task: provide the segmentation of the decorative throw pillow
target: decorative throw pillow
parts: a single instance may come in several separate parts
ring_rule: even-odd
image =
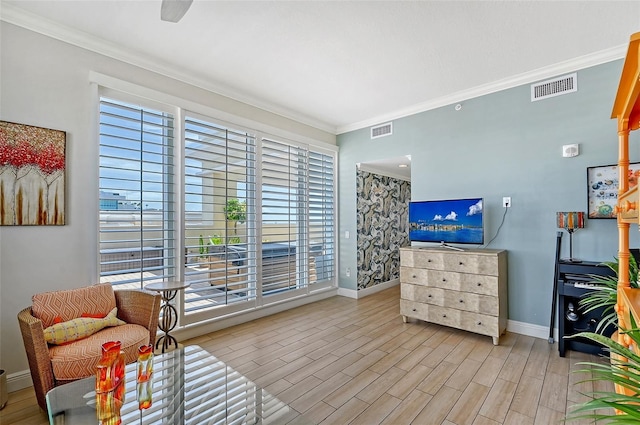
[[[126,323],[116,317],[117,313],[117,308],[113,308],[105,318],[96,318],[82,317],[49,326],[44,331],[45,340],[49,343],[59,345],[81,339],[91,335],[106,327],[124,325]]]
[[[32,312],[33,316],[41,320],[44,328],[48,327],[56,323],[55,319],[59,317],[62,322],[81,317],[82,313],[88,313],[95,314],[102,313],[102,318],[117,305],[113,288],[110,283],[102,283],[74,289],[56,291],[36,294],[32,298]]]

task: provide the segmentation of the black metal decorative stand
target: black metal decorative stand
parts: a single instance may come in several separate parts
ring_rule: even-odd
[[[162,296],[162,305],[160,309],[161,316],[158,327],[164,333],[157,340],[155,345],[156,351],[162,343],[162,353],[169,349],[173,343],[174,348],[178,348],[178,342],[170,333],[177,325],[178,316],[176,308],[171,303],[175,298],[179,290],[189,287],[190,283],[175,281],[168,281],[166,282],[157,282],[146,285],[144,289],[160,292]]]

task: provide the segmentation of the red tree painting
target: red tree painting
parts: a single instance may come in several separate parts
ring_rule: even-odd
[[[65,154],[66,132],[26,125],[0,121],[0,225],[65,225]]]

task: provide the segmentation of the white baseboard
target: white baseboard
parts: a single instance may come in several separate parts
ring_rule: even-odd
[[[338,288],[337,295],[355,299],[359,298],[358,297],[358,292],[359,291],[350,289],[342,288]]]
[[[31,375],[29,369],[10,374],[7,375],[7,391],[10,392],[16,391],[32,386],[32,380]]]
[[[511,320],[507,320],[507,331],[510,332],[547,340],[549,339],[549,327]],[[338,295],[356,299],[364,297],[399,284],[399,279],[395,279],[390,281],[360,290],[354,290],[342,288],[338,288]],[[558,341],[558,329],[554,328],[553,336],[554,341]]]
[[[549,326],[542,326],[518,321],[508,320],[507,325],[507,331],[519,334],[543,339],[548,340],[549,338]],[[558,329],[554,327],[553,337],[555,342],[558,340]]]
[[[354,290],[342,288],[338,288],[338,295],[356,299],[362,298],[373,294],[386,289],[399,285],[400,282],[399,279],[394,279],[389,281],[378,284],[371,287],[360,290]]]

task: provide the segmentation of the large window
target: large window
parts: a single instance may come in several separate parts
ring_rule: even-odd
[[[107,99],[100,99],[100,152],[99,157],[100,241],[100,281],[114,284],[142,287],[147,282],[175,278],[175,223],[174,164],[173,147],[174,119],[170,113]]]
[[[100,102],[100,281],[123,287],[139,287],[156,280],[188,280],[191,284],[180,300],[181,318],[187,323],[272,303],[293,296],[305,295],[316,289],[335,285],[335,152],[300,143],[282,140],[178,108],[153,108],[103,97]]]
[[[209,308],[255,300],[256,280],[256,223],[254,210],[255,198],[255,167],[256,148],[254,135],[207,120],[199,119],[188,115],[185,120],[184,177],[185,232],[184,236],[185,254],[185,278],[191,282],[185,304],[186,312],[190,313]]]

